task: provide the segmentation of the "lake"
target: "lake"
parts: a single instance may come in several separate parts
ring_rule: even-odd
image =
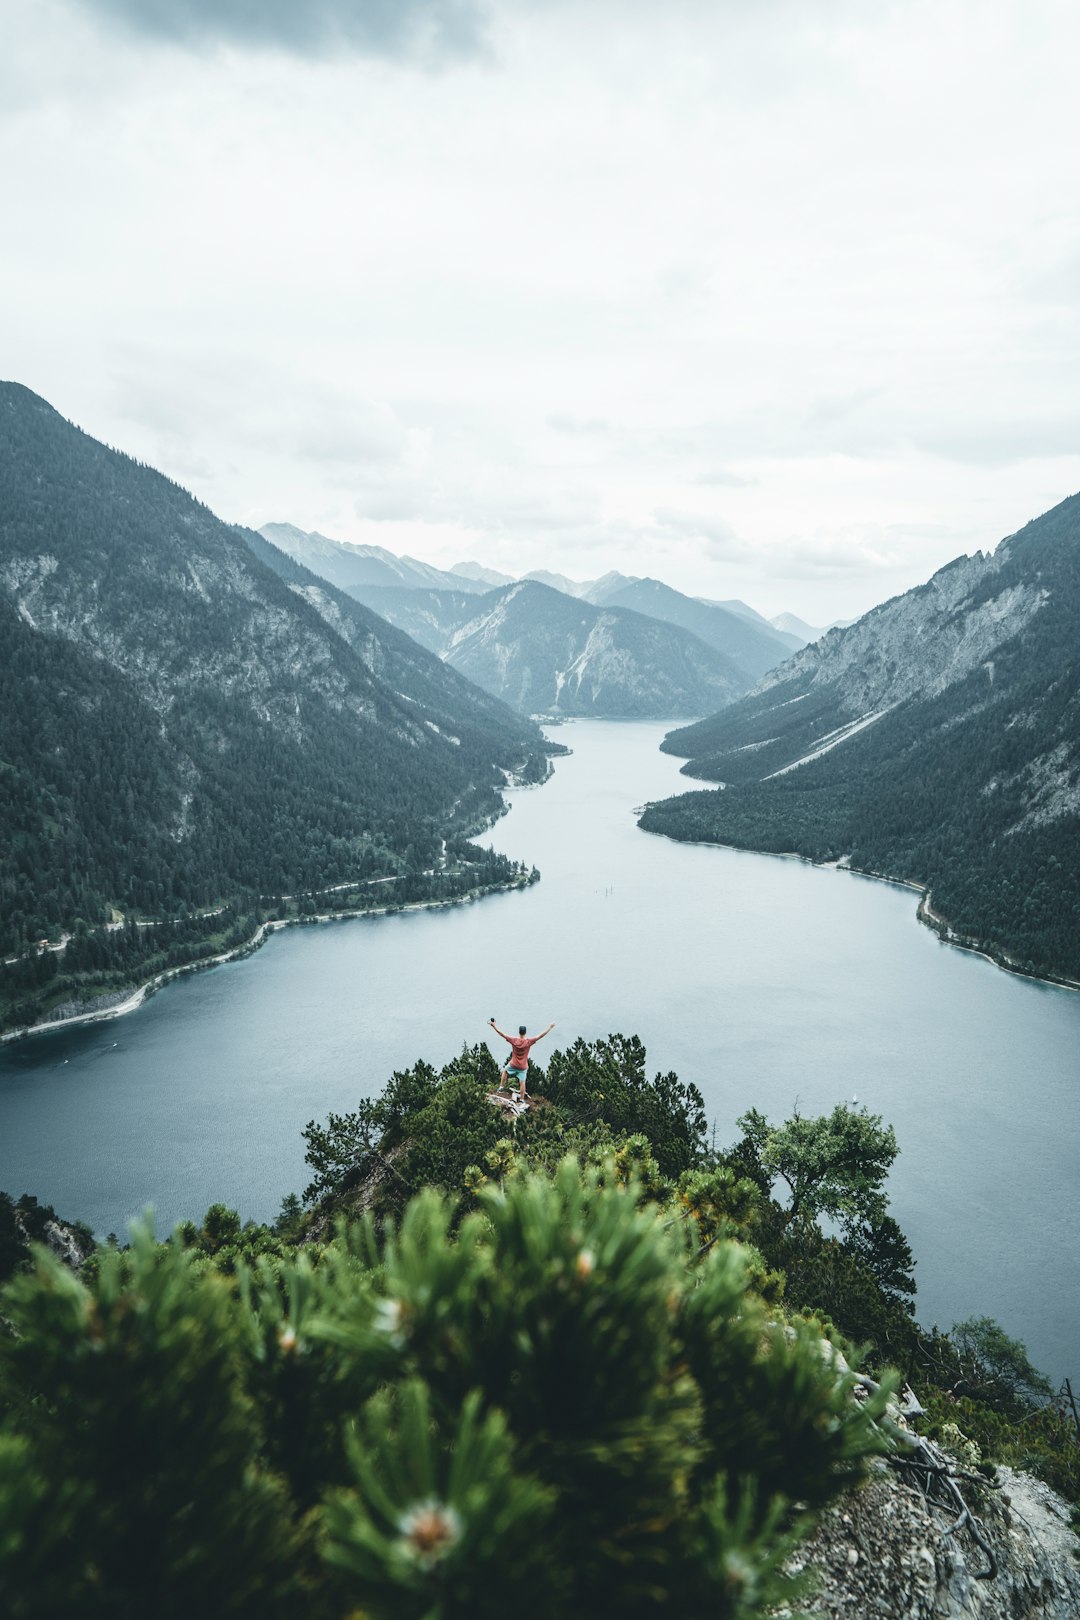
[[[274,1217],[284,1195],[306,1185],[301,1127],[380,1089],[389,1072],[423,1057],[437,1066],[485,1035],[490,1014],[503,1026],[558,1024],[536,1056],[575,1038],[636,1031],[647,1045],[651,1069],[673,1070],[700,1085],[720,1144],[735,1140],[737,1115],[754,1105],[776,1120],[858,1099],[895,1127],[902,1150],[889,1180],[892,1210],[917,1255],[918,1316],[927,1326],[982,1313],[997,1318],[1053,1379],[1080,1376],[1080,1085],[1080,994],[1020,979],[944,944],[916,921],[913,891],[793,860],[670,842],[638,831],[632,808],[687,787],[674,760],[657,752],[663,724],[580,721],[552,733],[574,749],[545,787],[510,792],[511,812],[483,840],[542,869],[539,885],[469,905],[280,931],[253,957],[179,981],[118,1021],[13,1043],[0,1051],[0,1189],[30,1192],[106,1235],[153,1205],[160,1231],[220,1200],[261,1221]]]

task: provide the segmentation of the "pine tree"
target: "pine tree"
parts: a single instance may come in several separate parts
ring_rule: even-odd
[[[779,1566],[813,1512],[859,1474],[862,1458],[891,1444],[880,1424],[884,1393],[859,1406],[851,1397],[852,1379],[814,1325],[789,1325],[753,1291],[754,1257],[736,1241],[703,1241],[688,1205],[675,1214],[648,1197],[633,1168],[650,1156],[630,1145],[597,1167],[568,1157],[552,1176],[521,1174],[509,1154],[501,1184],[480,1188],[465,1216],[455,1199],[430,1188],[408,1203],[399,1221],[345,1223],[322,1251],[238,1261],[230,1278],[206,1255],[231,1214],[219,1209],[207,1229],[157,1246],[144,1230],[129,1252],[104,1252],[83,1282],[38,1250],[36,1271],[15,1277],[0,1299],[0,1604],[16,1620],[61,1616],[304,1615],[307,1620],[362,1614],[384,1620],[607,1614],[750,1620],[789,1589]],[[695,1203],[748,1205],[748,1190],[686,1184]]]

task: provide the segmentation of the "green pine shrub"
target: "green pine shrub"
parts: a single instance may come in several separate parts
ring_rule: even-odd
[[[814,1327],[787,1328],[749,1288],[747,1252],[726,1240],[703,1247],[694,1222],[670,1216],[614,1158],[598,1169],[568,1158],[552,1178],[517,1171],[483,1189],[472,1213],[430,1188],[408,1203],[399,1223],[351,1222],[314,1252],[236,1261],[234,1276],[180,1238],[158,1246],[144,1229],[128,1252],[105,1251],[88,1285],[43,1254],[3,1292],[0,1349],[0,1602],[14,1620],[63,1615],[257,1615],[463,1618],[487,1613],[755,1616],[786,1590],[779,1565],[813,1509],[855,1478],[862,1458],[890,1444],[878,1423],[884,1400],[860,1407]],[[236,1237],[220,1213],[213,1234]]]
[[[282,1612],[296,1592],[300,1532],[280,1482],[263,1466],[259,1415],[244,1390],[242,1345],[236,1300],[222,1276],[200,1267],[179,1245],[158,1246],[143,1229],[127,1255],[107,1254],[90,1289],[42,1248],[36,1251],[36,1271],[18,1276],[4,1290],[1,1313],[8,1327],[0,1343],[6,1411],[0,1437],[0,1609],[13,1618],[72,1615],[113,1620],[209,1614],[265,1616]]]

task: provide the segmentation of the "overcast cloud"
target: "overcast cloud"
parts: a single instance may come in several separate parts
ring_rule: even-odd
[[[253,49],[276,49],[301,55],[327,55],[337,52],[434,62],[442,58],[476,54],[486,46],[487,7],[476,0],[80,0],[85,9],[138,35],[172,41],[197,50],[225,43]]]
[[[467,556],[506,571],[657,573],[684,590],[822,621],[857,614],[964,551],[987,546],[1080,487],[1080,156],[1075,110],[1080,14],[1066,0],[901,0],[878,8],[841,0],[641,4],[633,0],[352,0],[162,3],[157,0],[0,0],[0,374],[26,383],[93,434],[163,468],[230,520],[282,520],[448,564]]]

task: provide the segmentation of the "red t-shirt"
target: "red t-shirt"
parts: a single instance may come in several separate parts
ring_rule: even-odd
[[[508,1066],[521,1071],[527,1071],[529,1062],[528,1054],[531,1047],[540,1037],[517,1037],[510,1039],[512,1053]]]

